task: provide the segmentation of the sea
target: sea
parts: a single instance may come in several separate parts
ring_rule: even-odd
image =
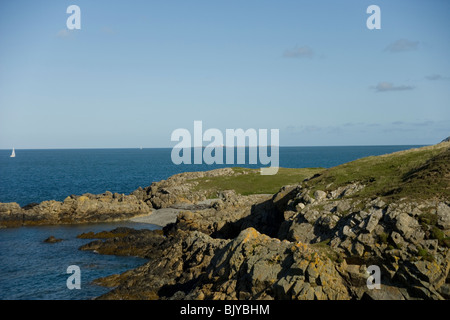
[[[253,168],[258,168],[265,165],[261,163],[249,164],[249,148],[235,148],[235,164],[173,164],[171,156],[172,148],[131,148],[129,149],[15,149],[16,157],[10,158],[11,150],[0,150],[0,202],[17,202],[22,206],[47,200],[63,201],[68,195],[80,195],[86,193],[98,194],[107,191],[127,194],[140,187],[147,187],[153,182],[162,180],[180,172],[202,171],[235,166]],[[119,257],[78,250],[79,247],[91,240],[75,238],[82,232],[110,230],[120,226],[126,226],[138,229],[158,229],[158,226],[125,221],[114,223],[101,223],[66,226],[46,226],[0,229],[0,300],[83,300],[92,299],[106,293],[109,289],[93,284],[93,279],[123,272],[146,263],[145,259],[134,257]],[[328,168],[364,157],[385,154],[413,148],[421,147],[421,145],[398,145],[394,146],[341,146],[319,147],[279,147],[279,166],[289,168],[321,167]],[[72,274],[67,272],[67,268],[72,265],[80,266],[81,289],[70,289],[66,282]],[[42,242],[51,235],[64,240],[51,244]],[[240,153],[245,153],[245,164],[237,164],[237,158]]]

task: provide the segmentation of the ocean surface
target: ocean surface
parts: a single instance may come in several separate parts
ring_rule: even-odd
[[[16,202],[23,206],[30,203],[51,200],[61,201],[70,194],[80,195],[84,193],[101,193],[108,191],[128,194],[139,187],[149,186],[152,182],[165,179],[174,174],[189,171],[202,171],[231,166],[258,168],[262,164],[250,165],[225,165],[189,164],[174,165],[171,160],[171,149],[147,149],[92,149],[16,150],[16,158],[10,158],[11,150],[0,150],[0,202]],[[79,247],[91,240],[77,239],[76,235],[90,231],[111,230],[119,226],[155,229],[153,225],[128,222],[102,224],[90,224],[74,226],[49,226],[0,229],[0,299],[90,299],[105,293],[108,289],[91,284],[93,279],[121,272],[144,264],[145,260],[140,258],[99,255],[91,252],[79,251]],[[384,154],[421,146],[350,146],[348,147],[280,147],[279,154],[280,166],[291,168],[314,167],[323,167],[327,168],[364,157]],[[69,276],[66,272],[68,265],[78,265],[81,270],[81,290],[69,290],[66,285],[66,281]],[[65,240],[54,244],[42,243],[51,235]],[[248,160],[248,148],[237,148],[235,154],[246,152]]]
[[[123,257],[108,255],[101,255],[88,251],[79,251],[79,247],[93,240],[87,239],[77,239],[76,236],[84,232],[110,230],[120,226],[127,226],[139,229],[145,228],[150,229],[156,229],[155,225],[126,222],[124,223],[102,223],[86,225],[25,227],[6,229],[0,229],[0,300],[86,300],[102,295],[111,289],[92,284],[92,280],[109,275],[120,273],[144,264],[146,260],[141,258],[133,257]],[[68,278],[73,274],[67,272],[67,268],[72,265],[78,265],[81,272],[80,283],[82,288],[69,290],[66,283]],[[51,234],[62,241],[55,243],[43,243]]]

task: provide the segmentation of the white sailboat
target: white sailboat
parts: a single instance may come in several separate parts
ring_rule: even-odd
[[[12,157],[15,157],[15,150],[14,147],[10,156],[10,157],[14,158]]]

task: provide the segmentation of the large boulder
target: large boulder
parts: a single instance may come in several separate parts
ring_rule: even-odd
[[[437,207],[436,212],[438,218],[437,221],[437,225],[441,227],[445,230],[450,229],[450,207],[448,204],[444,203],[440,202]]]
[[[402,211],[396,218],[396,222],[395,227],[404,238],[413,242],[417,242],[423,240],[424,236],[424,232],[420,230],[420,226],[417,220],[406,213]]]
[[[249,228],[244,230],[234,239],[216,253],[210,265],[206,271],[206,278],[191,291],[187,298],[216,298],[225,297],[242,299],[350,299],[347,290],[341,277],[335,268],[334,263],[325,255],[305,244],[278,240],[262,234],[253,228]]]

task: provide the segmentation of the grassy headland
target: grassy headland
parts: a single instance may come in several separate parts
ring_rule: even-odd
[[[450,198],[450,143],[446,142],[436,145],[396,152],[391,154],[363,158],[327,169],[321,168],[280,168],[276,175],[268,176],[261,176],[258,169],[238,168],[233,168],[235,175],[228,176],[204,177],[191,180],[199,183],[193,191],[208,190],[210,197],[214,197],[217,192],[223,190],[234,190],[240,195],[261,194],[274,194],[284,185],[299,184],[306,179],[311,178],[306,184],[313,191],[317,190],[330,191],[354,183],[360,183],[367,186],[351,197],[380,197],[398,199],[406,197],[411,199]]]
[[[195,191],[208,190],[211,197],[215,197],[216,193],[223,190],[233,190],[242,195],[261,194],[273,194],[279,191],[280,188],[285,185],[298,184],[306,179],[311,177],[324,171],[326,169],[320,168],[279,168],[277,175],[261,175],[259,169],[238,168],[233,168],[235,175],[229,176],[207,177],[193,179],[199,183],[195,188]]]
[[[317,177],[307,183],[315,190],[322,190],[326,191],[357,182],[366,185],[364,189],[353,195],[353,197],[381,197],[395,199],[405,198],[414,199],[450,199],[450,143],[441,143],[436,145],[397,152],[390,154],[363,158],[325,170]]]

